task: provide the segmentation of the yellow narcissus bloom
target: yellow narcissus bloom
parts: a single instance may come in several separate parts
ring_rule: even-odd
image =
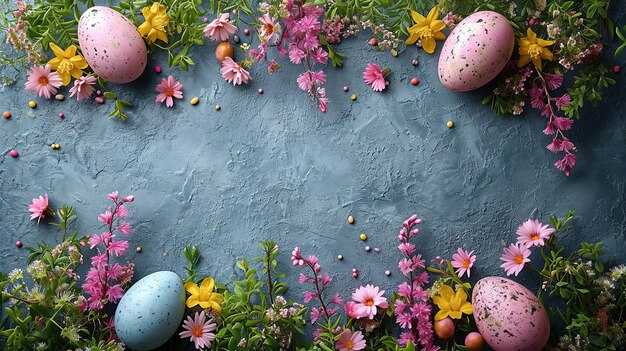
[[[421,40],[422,47],[427,53],[431,54],[435,51],[436,45],[436,40],[445,40],[445,35],[441,32],[445,27],[444,22],[438,19],[439,15],[439,10],[437,6],[434,6],[430,11],[427,17],[425,17],[417,12],[411,10],[411,17],[416,24],[408,28],[409,34],[409,38],[407,38],[406,43],[408,45],[414,44],[418,39]]]
[[[433,302],[439,307],[440,311],[435,316],[435,321],[443,320],[448,316],[453,319],[460,319],[463,313],[469,315],[473,313],[473,307],[471,303],[467,301],[467,294],[463,288],[459,288],[456,292],[448,285],[444,285],[440,288],[439,295],[433,296]]]
[[[518,40],[520,58],[518,62],[518,67],[523,67],[532,61],[538,70],[542,72],[542,59],[550,61],[554,61],[554,56],[550,50],[546,47],[553,45],[556,41],[545,40],[538,38],[531,28],[527,28],[527,36]]]
[[[221,313],[221,304],[224,299],[223,295],[213,292],[215,285],[214,278],[205,278],[199,286],[191,281],[184,284],[185,289],[190,295],[186,302],[186,307],[191,308],[197,305],[204,309],[210,308],[217,313]]]
[[[80,78],[83,74],[82,70],[88,67],[88,65],[84,58],[79,54],[76,54],[77,49],[75,45],[70,45],[65,51],[52,42],[49,45],[55,56],[48,62],[53,70],[56,70],[58,75],[62,80],[62,85],[67,86],[70,82],[72,76],[76,79]]]
[[[145,7],[142,9],[142,13],[146,21],[138,27],[138,30],[141,35],[147,37],[149,41],[154,42],[159,39],[168,44],[168,38],[165,29],[168,23],[169,19],[166,13],[166,7],[163,5],[158,3],[154,3],[149,7]]]

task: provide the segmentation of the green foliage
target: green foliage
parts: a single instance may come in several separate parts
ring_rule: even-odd
[[[438,5],[443,13],[451,12],[458,15],[465,17],[471,14],[479,11],[488,10],[498,12],[508,17],[512,17],[508,14],[512,8],[512,2],[508,0],[438,0]],[[522,1],[522,6],[526,3],[531,1],[534,2],[533,0]]]
[[[585,101],[589,102],[594,106],[603,99],[603,90],[617,82],[612,78],[608,77],[610,70],[601,63],[595,63],[584,68],[578,75],[574,77],[574,84],[567,91],[573,101],[562,109],[569,118],[580,118],[579,110],[584,107]]]
[[[189,246],[184,247],[183,252],[185,257],[188,262],[188,267],[185,268],[189,276],[185,280],[185,282],[193,282],[195,279],[198,272],[196,269],[196,267],[200,260],[201,256],[199,252],[195,246]]]
[[[281,296],[286,290],[286,284],[279,279],[285,276],[276,272],[278,248],[273,241],[264,241],[259,245],[264,255],[255,259],[262,264],[260,272],[245,259],[239,260],[235,266],[243,272],[243,280],[234,281],[232,290],[225,290],[221,316],[218,320],[217,350],[291,350],[297,344],[294,340],[297,334],[303,334],[306,321],[304,317],[306,310],[302,305],[287,301]]]
[[[77,231],[67,238],[67,231],[76,218],[72,207],[64,206],[57,212],[59,222],[53,224],[63,231],[63,242],[55,247],[39,243],[36,247],[26,247],[30,252],[28,260],[29,264],[25,274],[21,269],[16,269],[8,274],[0,273],[0,304],[5,305],[4,313],[0,313],[0,344],[7,350],[61,350],[81,348],[88,348],[92,350],[113,351],[122,350],[122,346],[114,341],[105,342],[109,337],[109,331],[100,323],[109,316],[83,311],[79,308],[84,301],[81,289],[77,285],[79,279],[74,272],[83,263],[83,257],[80,251],[81,245],[85,238],[77,239]]]
[[[562,220],[552,216],[550,219],[556,231],[541,252],[545,267],[541,270],[542,286],[539,292],[540,297],[544,294],[553,299],[561,300],[566,308],[558,307],[554,309],[565,327],[566,334],[559,339],[559,346],[563,349],[571,345],[589,350],[615,350],[618,342],[624,335],[626,300],[626,266],[622,265],[607,271],[608,262],[602,260],[604,243],[583,243],[575,256],[566,256],[564,248],[557,245],[558,235],[569,228],[568,222],[573,218],[575,212],[569,211]],[[558,335],[558,329],[553,328],[552,332]]]

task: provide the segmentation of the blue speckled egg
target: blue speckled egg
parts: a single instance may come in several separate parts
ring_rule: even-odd
[[[183,318],[185,309],[185,292],[181,278],[175,273],[168,271],[161,271],[149,275],[136,282],[126,293],[120,301],[117,307],[115,317],[115,329],[120,339],[128,348],[136,350],[152,350],[163,344],[176,332]]]

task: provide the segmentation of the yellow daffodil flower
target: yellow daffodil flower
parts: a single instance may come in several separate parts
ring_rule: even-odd
[[[408,28],[409,34],[409,38],[407,38],[406,43],[408,45],[414,44],[417,40],[421,40],[422,47],[427,53],[431,54],[435,51],[436,45],[436,40],[445,40],[445,35],[441,32],[445,27],[444,22],[438,19],[439,15],[439,10],[437,6],[434,6],[430,11],[427,17],[425,17],[417,12],[411,10],[411,17],[416,24]]]
[[[555,41],[539,39],[536,34],[533,32],[531,28],[527,28],[527,36],[518,40],[520,58],[518,61],[518,67],[523,67],[532,61],[536,68],[540,71],[542,71],[542,59],[550,61],[554,61],[554,56],[550,50],[546,47],[553,45]]]
[[[224,299],[223,295],[213,292],[215,285],[214,278],[205,278],[199,286],[191,281],[184,284],[185,289],[190,295],[186,302],[187,307],[191,308],[199,304],[202,309],[210,308],[217,313],[221,313],[221,304]]]
[[[456,292],[448,285],[444,285],[440,288],[439,295],[433,296],[433,302],[439,307],[440,311],[435,316],[436,321],[442,320],[449,316],[451,319],[460,319],[463,313],[469,315],[473,313],[473,307],[471,303],[467,301],[467,294],[463,288],[459,288]]]
[[[166,13],[166,7],[163,5],[158,3],[154,3],[149,7],[145,7],[142,9],[142,13],[146,21],[138,27],[138,30],[141,35],[147,37],[149,41],[154,42],[159,39],[168,44],[168,38],[165,29],[168,23],[169,19]]]
[[[54,43],[50,43],[50,47],[55,56],[48,63],[54,71],[55,69],[62,80],[62,85],[67,86],[70,82],[72,76],[76,79],[80,78],[83,74],[82,70],[88,67],[88,65],[84,58],[79,54],[76,54],[77,49],[75,45],[71,45],[64,51]]]

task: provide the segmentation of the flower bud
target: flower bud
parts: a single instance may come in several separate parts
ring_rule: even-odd
[[[123,198],[123,202],[133,202],[135,198],[133,195],[128,195],[130,196],[125,196],[127,197]]]

